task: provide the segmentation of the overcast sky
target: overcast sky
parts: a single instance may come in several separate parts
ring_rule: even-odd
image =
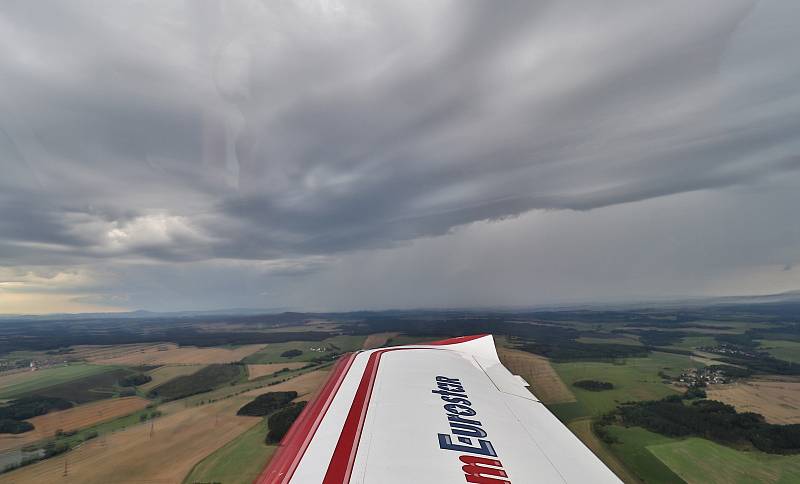
[[[8,1],[0,9],[0,313],[261,308],[323,309],[494,306],[770,293],[800,289],[800,32],[797,0],[625,0],[479,1],[457,0],[151,1]]]

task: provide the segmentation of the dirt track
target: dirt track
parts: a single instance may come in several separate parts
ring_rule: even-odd
[[[247,365],[248,376],[250,380],[263,376],[270,375],[285,368],[294,369],[300,368],[308,364],[304,362],[288,362],[286,363],[258,364],[253,364]]]

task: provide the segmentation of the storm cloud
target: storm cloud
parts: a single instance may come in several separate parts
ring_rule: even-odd
[[[794,190],[800,180],[800,67],[792,52],[800,39],[792,21],[800,11],[793,1],[717,0],[666,2],[563,0],[527,1],[205,1],[157,2],[7,1],[0,14],[0,266],[24,278],[0,287],[0,294],[52,291],[38,274],[62,274],[59,287],[78,302],[164,309],[188,308],[196,300],[212,306],[362,307],[465,304],[529,304],[573,298],[618,299],[680,293],[792,288],[788,275],[758,276],[760,283],[720,284],[720,280],[790,267],[800,259],[797,219],[785,208],[800,201]],[[661,218],[695,246],[678,237],[648,264],[651,276],[633,275],[623,263],[607,265],[638,247],[624,235],[638,230],[643,220]],[[476,287],[442,275],[472,263],[497,284],[525,287],[530,281],[504,261],[559,282],[558,289],[537,287],[475,297]],[[495,227],[531,242],[474,263],[486,236],[495,241]],[[382,268],[398,277],[389,286],[397,301],[373,292]],[[536,226],[580,240],[554,245],[533,235]],[[438,245],[470,247],[456,260]],[[697,247],[714,247],[721,257],[698,256]],[[746,247],[719,234],[742,232]],[[592,241],[618,236],[617,241],[599,249]],[[759,206],[758,220],[735,218]],[[584,261],[582,271],[564,271],[576,260]],[[752,238],[756,230],[783,237]],[[435,264],[413,263],[436,253]],[[586,280],[608,285],[593,292]],[[635,222],[615,214],[636,212]],[[708,259],[707,273],[694,270]],[[63,274],[81,274],[81,284]]]

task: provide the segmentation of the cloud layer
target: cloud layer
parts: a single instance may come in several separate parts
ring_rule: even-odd
[[[753,192],[797,185],[800,175],[800,65],[792,61],[798,35],[791,21],[799,12],[793,2],[740,0],[674,1],[661,5],[625,0],[602,4],[587,0],[494,2],[486,1],[362,1],[206,2],[161,2],[144,10],[138,2],[11,2],[0,15],[0,171],[0,266],[19,271],[102,273],[107,289],[72,289],[141,307],[173,305],[142,289],[172,273],[184,290],[170,291],[176,308],[215,294],[214,305],[280,305],[290,286],[300,305],[359,306],[356,297],[314,298],[314,294],[355,272],[344,267],[353,260],[370,260],[375,267],[405,258],[408,250],[426,251],[423,239],[440,236],[446,245],[466,236],[473,245],[492,229],[485,221],[502,220],[505,227],[532,224],[531,211],[548,211],[563,230],[615,211],[614,207],[665,199],[666,213],[695,193],[735,193],[716,214],[723,219],[752,205]],[[753,246],[740,256],[741,269],[797,263],[799,238]],[[527,246],[505,255],[510,261],[568,260],[588,251]],[[677,215],[670,221],[676,231],[696,230],[701,243],[725,244],[695,220]],[[464,300],[458,284],[445,291],[426,290],[432,301],[404,297],[402,305]],[[605,279],[621,280],[601,297],[634,296],[624,270],[606,268]],[[694,273],[677,271],[645,293],[681,288]],[[522,295],[482,299],[481,304],[541,302],[534,297]],[[659,263],[673,267],[695,258],[687,247]],[[248,279],[244,296],[224,295],[227,281]],[[592,227],[593,232],[631,230],[623,220]],[[433,281],[429,267],[411,267],[408,278]],[[777,231],[798,222],[778,217],[760,230]],[[553,298],[581,285],[576,273]],[[351,285],[368,287],[376,274],[362,274]],[[789,192],[771,200],[781,204],[799,201]],[[781,207],[766,205],[765,210],[782,215]],[[778,262],[762,254],[781,252]],[[198,277],[209,284],[188,284]],[[584,220],[575,211],[594,215]]]

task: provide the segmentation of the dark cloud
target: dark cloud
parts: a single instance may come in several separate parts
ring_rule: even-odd
[[[376,2],[368,1],[208,2],[163,2],[144,10],[134,2],[9,2],[0,15],[0,171],[0,266],[101,266],[135,280],[160,277],[180,265],[195,264],[194,277],[210,265],[228,261],[231,279],[245,270],[236,261],[284,262],[297,279],[320,276],[334,259],[374,251],[387,257],[422,238],[443,236],[470,224],[520,217],[531,211],[590,211],[684,194],[735,190],[795,181],[800,163],[798,100],[800,69],[791,61],[797,34],[791,19],[798,8],[790,1],[714,0],[700,3],[682,0],[656,5],[630,0],[602,3],[587,0],[503,2],[477,1]],[[252,279],[253,294],[282,272],[275,270]],[[217,285],[190,285],[185,294],[209,294]],[[137,292],[121,275],[114,290]],[[122,300],[115,296],[81,296],[83,301]],[[792,222],[778,219],[773,231]],[[143,295],[130,304],[148,304]]]

